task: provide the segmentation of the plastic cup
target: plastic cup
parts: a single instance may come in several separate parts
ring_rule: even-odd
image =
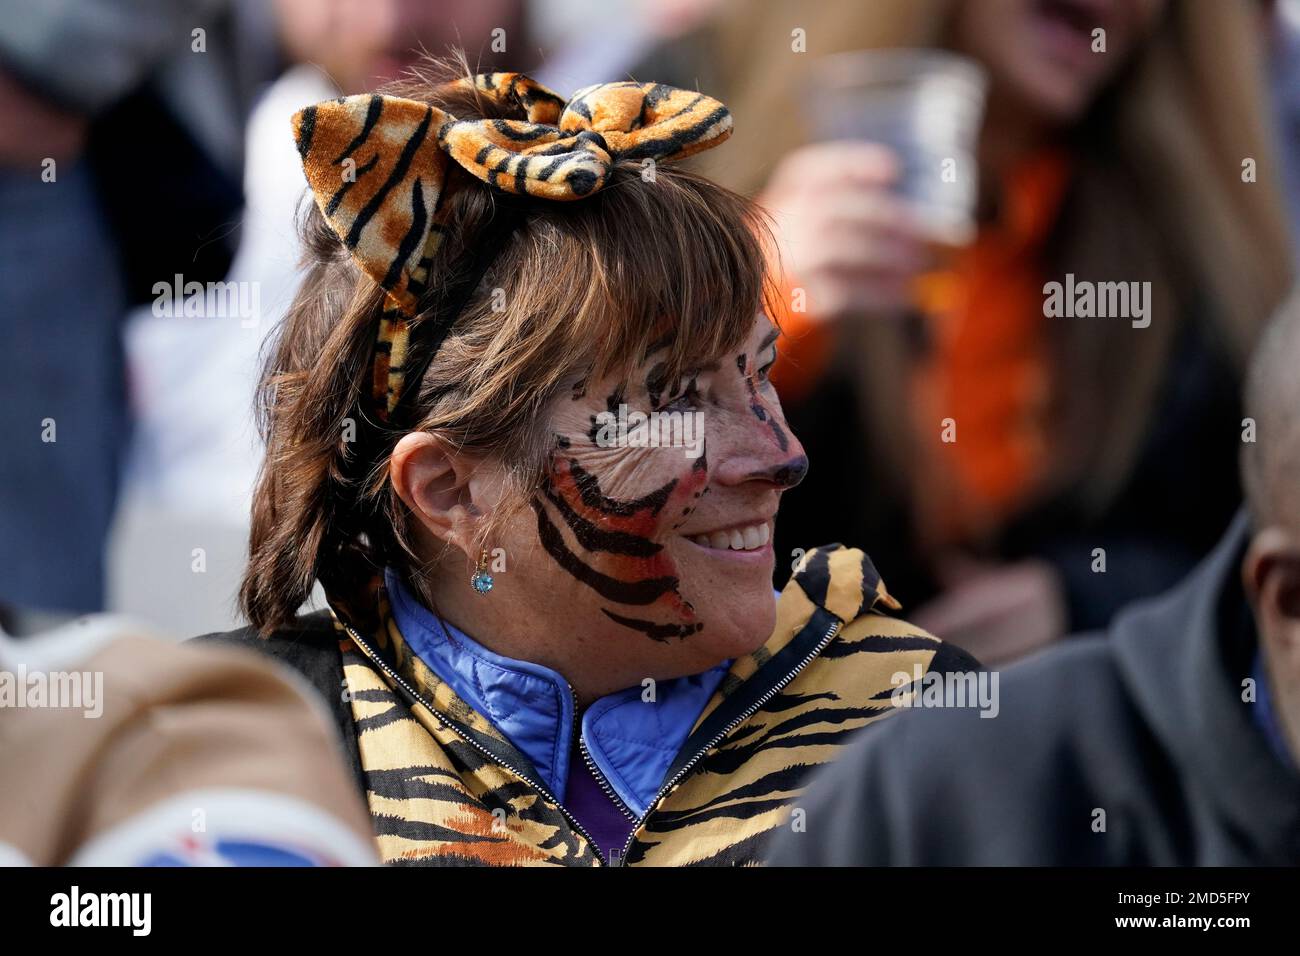
[[[910,203],[936,244],[960,246],[974,238],[978,177],[975,149],[984,112],[987,78],[982,66],[969,58],[942,50],[892,48],[841,53],[821,58],[810,67],[809,103],[813,134],[817,140],[858,140],[883,144],[895,153],[901,168],[895,192]]]

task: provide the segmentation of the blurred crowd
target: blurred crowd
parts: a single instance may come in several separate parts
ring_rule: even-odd
[[[184,631],[231,624],[259,447],[251,402],[260,353],[298,285],[295,219],[305,188],[286,130],[291,113],[322,98],[372,89],[402,73],[419,53],[461,43],[482,66],[528,70],[561,91],[622,74],[714,91],[735,113],[737,149],[699,162],[713,179],[761,198],[776,224],[775,264],[798,305],[777,318],[788,336],[776,376],[789,419],[819,466],[783,506],[778,555],[840,537],[867,549],[919,623],[998,663],[1072,632],[1104,625],[1121,605],[1172,585],[1209,549],[1239,505],[1240,371],[1260,326],[1286,290],[1294,259],[1288,236],[1300,211],[1296,5],[1284,2],[1037,2],[715,3],[452,2],[316,0],[88,1],[74,6],[10,2],[0,34],[0,230],[6,273],[0,310],[10,346],[0,359],[8,449],[2,471],[0,607],[15,631],[110,605]],[[979,65],[980,103],[952,149],[967,149],[970,233],[953,242],[904,190],[908,155],[943,118],[933,97],[887,108],[922,111],[882,130],[844,124],[881,86],[825,64],[885,48],[949,50]],[[1150,326],[1085,317],[1043,320],[1043,284],[1072,278],[1149,282]],[[1104,56],[1092,55],[1091,23],[1105,21]]]
[[[708,177],[759,200],[772,216],[772,270],[783,288],[782,351],[774,375],[788,419],[813,463],[807,480],[785,496],[775,536],[779,586],[802,551],[838,539],[867,551],[912,620],[991,665],[1006,664],[1075,633],[1105,628],[1124,606],[1174,587],[1211,551],[1242,506],[1243,377],[1262,330],[1292,288],[1300,217],[1300,2],[1285,0],[623,0],[82,0],[78,3],[0,2],[0,409],[0,629],[19,636],[94,610],[123,610],[182,636],[233,626],[260,449],[253,399],[260,358],[299,283],[297,221],[306,189],[288,118],[307,104],[381,87],[430,52],[461,46],[480,70],[523,70],[560,92],[627,75],[710,92],[732,109],[734,144],[694,161]],[[1044,290],[1055,281],[1067,290],[1121,282],[1134,293],[1122,315],[1074,307],[1048,318]],[[954,160],[952,196],[918,195],[908,176],[931,149]],[[865,122],[872,109],[893,111],[891,123]],[[958,79],[922,88],[946,68]]]

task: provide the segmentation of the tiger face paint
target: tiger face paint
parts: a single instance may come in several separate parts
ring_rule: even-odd
[[[558,401],[553,421],[554,441],[544,484],[531,501],[540,548],[557,569],[577,585],[577,598],[591,604],[610,637],[648,639],[662,645],[692,644],[713,663],[754,649],[769,635],[773,617],[771,531],[781,493],[801,480],[808,464],[801,445],[788,431],[767,373],[775,359],[776,331],[760,316],[742,350],[688,371],[679,381],[668,382],[654,351],[625,378],[582,382]],[[657,441],[611,441],[610,423],[620,413],[627,422],[676,422],[675,414],[702,425],[702,445],[696,454],[663,428]]]

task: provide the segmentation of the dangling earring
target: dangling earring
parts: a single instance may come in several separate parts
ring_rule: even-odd
[[[483,549],[477,564],[476,569],[470,580],[471,587],[478,593],[484,595],[491,591],[494,585],[494,578],[488,571],[488,549]]]

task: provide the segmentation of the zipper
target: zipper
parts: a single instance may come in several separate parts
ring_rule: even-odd
[[[688,775],[706,754],[788,685],[834,638],[843,624],[837,620],[807,655],[781,679],[695,753],[671,779],[661,787],[640,817],[636,816],[617,795],[594,763],[581,736],[576,692],[570,687],[574,708],[574,732],[577,736],[580,752],[588,769],[601,788],[634,825],[619,857],[621,866],[636,838],[636,834],[669,791]],[[599,845],[545,785],[522,770],[500,759],[440,716],[438,711],[399,674],[387,665],[350,624],[343,623],[344,629],[373,662],[415,699],[424,704],[441,726],[449,730],[493,763],[506,768],[534,787],[556,806],[575,831],[587,840],[599,867],[607,865],[600,855]]]
[[[430,712],[442,727],[450,731],[494,764],[509,770],[531,785],[556,806],[574,830],[588,842],[598,866],[606,866],[599,851],[599,845],[545,785],[522,770],[509,764],[490,752],[443,718],[435,708],[399,674],[384,661],[378,655],[350,624],[343,623],[344,628],[354,642],[365,651],[367,657],[414,699],[420,701]],[[576,698],[575,694],[575,716],[576,712]]]
[[[738,716],[693,755],[681,769],[660,789],[636,824],[623,848],[620,860],[625,859],[636,838],[636,833],[655,810],[667,793],[689,774],[704,756],[741,724],[755,713],[789,684],[834,638],[842,626],[842,622],[836,620],[815,647],[790,671],[767,691],[753,704]]]
[[[582,736],[581,725],[578,715],[578,701],[576,693],[570,686],[574,709],[573,733],[578,745],[579,752],[589,772],[604,793],[626,818],[634,823],[638,823],[638,817],[617,794],[607,780],[605,776],[596,765]]]

